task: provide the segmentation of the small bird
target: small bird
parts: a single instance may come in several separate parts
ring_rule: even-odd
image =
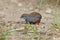
[[[29,14],[22,14],[21,18],[24,18],[26,22],[26,23],[35,24],[39,25],[40,22],[42,18],[41,14],[37,12],[32,12]]]

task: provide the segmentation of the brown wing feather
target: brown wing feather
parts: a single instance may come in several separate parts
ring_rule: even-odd
[[[42,17],[41,18],[40,14],[36,12],[33,12],[29,14],[30,17],[34,17],[38,15],[39,16],[40,16],[39,19],[38,19],[32,24],[38,24],[38,26],[40,22]]]
[[[34,17],[39,14],[37,12],[33,12],[29,14],[30,17]]]

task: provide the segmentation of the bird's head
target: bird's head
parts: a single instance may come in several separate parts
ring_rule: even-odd
[[[19,18],[24,18],[24,19],[29,15],[27,14],[21,14],[23,15]]]

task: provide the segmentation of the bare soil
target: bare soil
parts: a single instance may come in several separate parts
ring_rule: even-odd
[[[0,27],[1,31],[0,33],[2,33],[2,30],[6,29],[4,28],[15,29],[19,29],[24,27],[25,23],[24,19],[20,18],[21,15],[25,13],[29,14],[30,13],[33,11],[38,12],[42,15],[42,19],[40,25],[39,24],[40,35],[40,39],[36,39],[39,40],[60,40],[60,31],[57,29],[49,30],[51,26],[51,24],[53,21],[53,16],[49,14],[52,14],[53,12],[54,10],[55,12],[55,10],[54,6],[50,4],[51,5],[49,5],[45,3],[40,9],[39,0],[0,0],[0,22],[2,22],[2,24],[0,24],[2,27]],[[25,40],[24,37],[25,37],[23,33],[22,35],[22,33],[18,31],[15,31],[11,33],[7,36],[6,40]],[[57,8],[57,12],[56,10],[57,13],[59,18],[60,16],[60,8],[58,7]],[[47,13],[47,11],[48,11],[48,12]],[[5,23],[5,24],[4,25],[4,23]]]

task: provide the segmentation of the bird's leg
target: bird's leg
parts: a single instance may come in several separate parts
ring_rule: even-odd
[[[34,23],[30,22],[28,23],[32,24]]]
[[[26,25],[28,23],[26,20]]]
[[[26,21],[26,24],[30,24],[30,22]]]
[[[35,24],[36,29],[38,30],[40,21],[36,21]]]
[[[40,25],[35,24],[35,27],[38,31],[39,26]]]
[[[28,23],[26,20],[26,25]]]

